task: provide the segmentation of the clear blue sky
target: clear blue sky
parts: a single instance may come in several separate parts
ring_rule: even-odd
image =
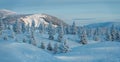
[[[65,22],[72,23],[71,21],[76,21],[79,26],[79,24],[82,25],[92,23],[102,22],[111,21],[120,21],[120,0],[0,0],[0,9],[6,9],[14,11],[18,13],[46,13],[51,15],[56,16],[65,21]]]

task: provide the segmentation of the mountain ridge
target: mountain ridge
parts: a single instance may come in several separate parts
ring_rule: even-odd
[[[15,21],[19,19],[21,21],[23,21],[27,23],[27,25],[29,21],[30,25],[34,19],[35,23],[37,23],[38,26],[39,23],[43,23],[39,21],[44,20],[45,24],[49,24],[49,22],[52,22],[54,26],[55,25],[60,25],[61,23],[65,26],[66,26],[68,25],[64,22],[62,22],[64,21],[54,16],[43,13],[39,14],[40,13],[34,14],[18,14],[14,12],[11,11],[11,12],[8,10],[4,10],[4,13],[0,12],[0,15],[4,15],[6,16],[4,16],[3,21],[10,23],[14,23]],[[10,12],[12,14],[8,15],[5,15],[6,14]],[[3,14],[1,14],[1,13],[2,13]],[[13,15],[13,13],[14,13],[14,14]]]

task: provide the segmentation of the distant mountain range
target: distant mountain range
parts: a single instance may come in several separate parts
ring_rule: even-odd
[[[61,23],[65,26],[69,25],[68,24],[64,22],[62,22],[64,21],[60,19],[54,16],[53,16],[46,14],[18,14],[15,12],[9,10],[4,9],[0,10],[0,18],[4,19],[2,20],[8,23],[13,23],[17,20],[20,19],[18,20],[23,21],[27,24],[30,23],[30,25],[32,21],[35,21],[37,27],[40,23],[43,23],[47,25],[48,25],[50,21],[51,23],[52,21],[53,25],[57,26],[61,24]],[[120,27],[120,22],[105,22],[103,23],[97,23],[86,25],[84,26],[87,28],[91,28],[104,27],[111,27],[113,25],[117,26],[115,27]]]

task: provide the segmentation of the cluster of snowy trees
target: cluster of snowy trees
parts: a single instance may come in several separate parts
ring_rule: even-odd
[[[40,48],[50,50],[48,51],[53,51],[55,53],[64,52],[68,52],[69,50],[70,49],[68,44],[69,42],[67,44],[66,40],[63,39],[65,39],[64,36],[65,35],[69,34],[74,35],[79,37],[79,43],[83,44],[83,45],[88,43],[88,40],[91,39],[95,41],[100,41],[104,40],[109,41],[120,41],[120,27],[118,28],[117,28],[113,25],[110,27],[89,28],[85,27],[77,26],[76,25],[74,21],[72,25],[64,26],[62,23],[58,26],[57,27],[53,26],[52,22],[49,22],[49,25],[47,26],[46,27],[44,23],[40,23],[38,27],[35,26],[35,22],[34,19],[30,25],[28,22],[27,26],[24,22],[19,21],[21,20],[16,20],[14,24],[10,24],[12,25],[6,23],[1,20],[3,19],[0,19],[0,35],[2,35],[2,32],[7,29],[10,29],[8,30],[12,31],[11,38],[15,39],[15,41],[19,41],[16,35],[17,34],[25,34],[26,38],[25,36],[22,40],[24,43],[28,43],[33,45],[36,46],[37,46],[36,36],[35,35],[36,32],[41,33],[48,34],[49,37],[47,38],[50,40],[56,40],[54,37],[56,33],[58,35],[57,38],[57,44],[56,42],[53,47],[53,43],[52,45],[50,41],[47,46],[44,42],[41,42],[41,44]],[[6,34],[3,39],[6,40],[7,40],[8,36]]]
[[[63,39],[64,31],[62,23],[59,27],[55,28],[57,27],[54,27],[51,21],[47,27],[45,27],[44,23],[40,23],[38,27],[35,27],[35,21],[33,20],[31,24],[31,27],[29,23],[26,25],[23,21],[22,23],[19,19],[17,20],[16,20],[14,24],[4,24],[2,20],[0,22],[0,33],[1,35],[3,30],[4,31],[6,29],[11,31],[12,33],[11,34],[11,38],[12,38],[17,42],[18,42],[22,39],[20,39],[15,35],[24,34],[24,38],[22,40],[23,43],[27,43],[31,44],[35,46],[37,46],[37,42],[40,42],[36,40],[35,32],[36,34],[36,32],[39,33],[47,33],[49,36],[49,40],[54,40],[54,35],[55,35],[57,31],[56,32],[57,28],[58,28],[59,28],[58,37],[57,36],[58,40],[57,41],[61,43],[55,43],[54,47],[53,48],[53,43],[52,45],[50,41],[47,46],[46,44],[45,46],[44,42],[41,42],[41,47],[42,49],[46,49],[50,51],[53,51],[55,53],[61,53],[65,52],[65,53],[69,51],[69,47],[65,40]],[[4,38],[4,40],[7,40],[7,36],[8,38],[7,34]],[[4,26],[7,25],[6,27]]]
[[[65,53],[71,50],[70,49],[70,48],[67,42],[67,40],[63,41],[65,42],[59,43],[55,43],[53,46],[50,41],[46,46],[44,42],[41,42],[40,48],[45,50],[46,48],[48,51],[52,51],[54,54],[59,53]]]

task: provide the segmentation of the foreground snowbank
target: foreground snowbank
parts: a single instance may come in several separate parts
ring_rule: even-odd
[[[3,62],[64,62],[62,61],[57,59],[48,53],[45,52],[39,48],[33,46],[28,44],[23,43],[9,42],[0,42],[0,61]]]
[[[70,52],[65,54],[60,54],[56,55],[56,57],[62,60],[70,62],[120,62],[120,54],[119,56],[120,50],[120,43],[118,42],[99,42],[101,43],[87,44],[89,45],[80,46],[73,48],[74,49]]]

